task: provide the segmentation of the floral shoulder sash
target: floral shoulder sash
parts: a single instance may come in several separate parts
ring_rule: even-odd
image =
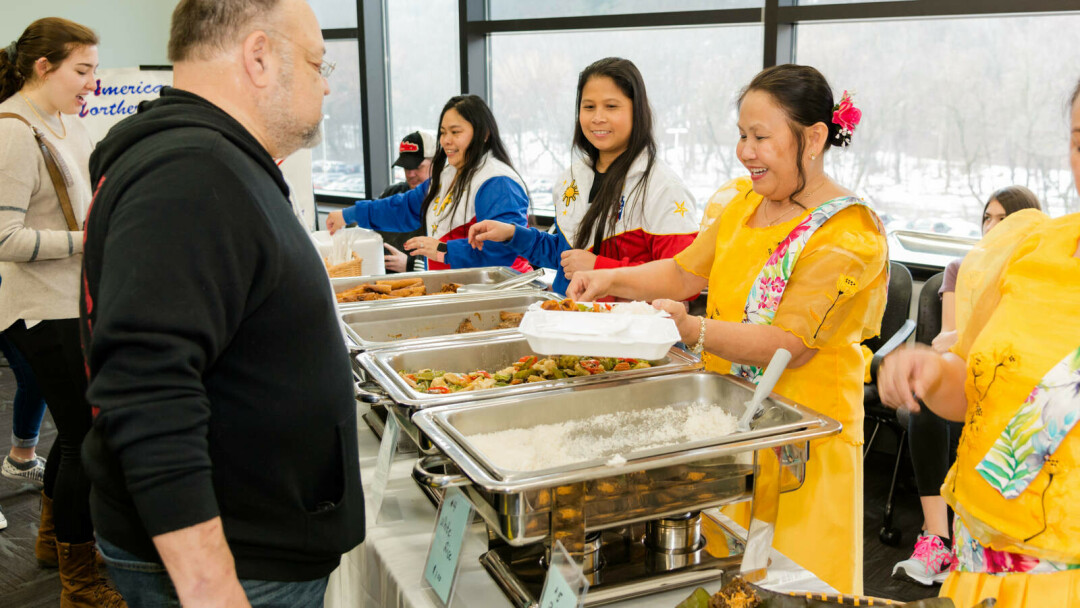
[[[976,467],[977,472],[1007,500],[1020,495],[1038,474],[1080,418],[1080,346],[1067,355],[1049,371],[1028,396],[1023,404],[1008,423],[1002,433]]]
[[[812,235],[827,221],[837,213],[854,205],[867,205],[863,201],[855,197],[844,197],[829,201],[817,207],[782,240],[769,258],[751,287],[745,305],[743,323],[761,325],[771,325],[793,270],[800,255]],[[732,363],[731,373],[757,384],[763,371],[761,367]],[[880,230],[880,220],[873,214]]]

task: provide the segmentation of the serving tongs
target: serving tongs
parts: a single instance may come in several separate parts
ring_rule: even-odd
[[[544,270],[542,268],[527,272],[498,283],[488,284],[465,284],[458,287],[457,293],[485,293],[493,291],[498,291],[510,289],[526,284],[543,275]]]

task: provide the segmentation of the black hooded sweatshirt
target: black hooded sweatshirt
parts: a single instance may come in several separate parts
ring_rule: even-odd
[[[240,579],[311,581],[332,572],[342,555],[364,539],[364,508],[358,460],[356,411],[347,352],[336,320],[332,290],[318,254],[290,208],[287,185],[272,157],[241,124],[205,99],[179,89],[164,88],[159,99],[141,104],[138,113],[115,126],[91,156],[90,172],[96,191],[85,226],[81,329],[90,383],[87,397],[97,413],[82,452],[92,483],[91,507],[96,532],[106,540],[149,561],[160,561],[150,537],[201,523],[220,515]]]

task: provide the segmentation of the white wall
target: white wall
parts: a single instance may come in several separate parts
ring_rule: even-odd
[[[142,65],[167,65],[167,45],[171,15],[178,0],[0,0],[0,46],[6,46],[16,39],[31,22],[41,17],[62,17],[90,27],[98,34],[101,41],[99,48],[100,68],[136,67]]]

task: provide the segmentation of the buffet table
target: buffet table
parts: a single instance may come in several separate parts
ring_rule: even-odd
[[[411,474],[416,458],[399,455],[392,465],[381,517],[376,519],[370,499],[367,504],[367,534],[365,542],[343,557],[339,568],[330,576],[325,605],[329,608],[372,606],[391,608],[402,607],[438,607],[437,603],[430,591],[422,588],[421,575],[432,536],[436,510],[414,482]],[[509,602],[477,560],[487,548],[485,526],[476,522],[465,541],[453,606],[487,607],[510,606]],[[834,592],[830,587],[787,558],[773,550],[768,578],[761,585],[776,591]],[[369,497],[380,444],[358,415],[359,450],[365,493]],[[691,593],[693,587],[682,587],[635,600],[623,601],[612,605],[622,607],[673,607]],[[727,522],[732,529],[740,530],[735,524]],[[360,406],[361,414],[367,406]]]

